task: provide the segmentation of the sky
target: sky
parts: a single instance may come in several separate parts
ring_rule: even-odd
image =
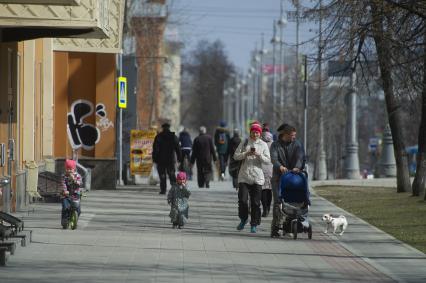
[[[279,20],[280,16],[280,3],[283,2],[284,12],[284,17],[286,17],[286,12],[296,10],[290,0],[172,0],[169,9],[172,22],[176,22],[179,27],[179,35],[186,47],[186,51],[193,49],[196,42],[203,38],[212,41],[219,39],[223,42],[229,58],[239,70],[244,72],[249,68],[250,62],[250,53],[255,47],[260,48],[261,44],[262,32],[264,35],[265,46],[268,51],[272,49],[270,42],[273,36],[273,20]],[[289,21],[283,31],[284,42],[291,46],[295,46],[296,42],[296,23]],[[299,30],[299,43],[315,36],[315,31],[312,31],[312,24],[305,24],[301,23]],[[308,48],[302,46],[299,51],[302,52]]]

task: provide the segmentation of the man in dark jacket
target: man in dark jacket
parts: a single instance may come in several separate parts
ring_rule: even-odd
[[[211,136],[206,134],[206,129],[204,126],[200,126],[199,136],[194,139],[192,150],[191,160],[191,164],[197,163],[197,179],[199,188],[205,187],[209,189],[209,183],[212,178],[212,171],[213,173],[212,164],[212,158],[214,162],[217,160]]]
[[[281,175],[289,171],[299,172],[304,169],[305,161],[305,155],[302,143],[296,139],[296,129],[288,124],[282,124],[277,130],[279,135],[278,140],[273,142],[270,149],[271,159],[273,167],[273,172],[271,182],[274,203],[273,214],[273,219],[271,225],[271,237],[280,237],[279,230],[282,220],[282,214],[280,208],[280,200],[278,196],[279,183]]]
[[[214,138],[214,142],[217,152],[219,160],[219,179],[223,181],[225,177],[225,173],[227,164],[228,154],[228,150],[230,138],[229,132],[224,121],[221,121],[219,126],[215,131]]]
[[[234,160],[233,156],[236,150],[241,142],[240,134],[239,133],[239,129],[234,129],[233,136],[230,141],[229,144],[228,148],[229,164],[229,173],[232,178],[233,187],[236,189],[238,188],[238,176],[239,166],[241,161],[238,161]]]
[[[165,194],[167,189],[166,173],[169,177],[171,186],[176,183],[175,169],[176,157],[179,162],[183,161],[182,160],[181,151],[179,144],[178,138],[176,137],[175,133],[170,131],[170,124],[164,123],[162,126],[162,132],[156,135],[153,145],[153,151],[152,153],[153,161],[157,164],[157,168],[160,179],[160,194]]]
[[[191,150],[192,150],[192,140],[190,135],[187,130],[184,127],[181,132],[179,134],[179,141],[181,148],[182,154],[182,158],[181,167],[178,169],[187,173],[188,180],[192,180],[192,171],[189,167]]]

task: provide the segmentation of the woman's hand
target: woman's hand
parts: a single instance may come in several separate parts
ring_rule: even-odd
[[[282,166],[281,165],[279,169],[282,174],[286,173],[287,171],[288,173],[288,169],[286,167]]]

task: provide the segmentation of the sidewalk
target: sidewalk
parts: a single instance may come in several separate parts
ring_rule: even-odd
[[[181,230],[171,228],[168,216],[169,208],[163,195],[158,195],[158,187],[129,187],[114,191],[91,191],[82,204],[82,214],[77,231],[62,230],[59,221],[60,205],[55,203],[41,203],[33,205],[34,212],[22,213],[26,228],[33,230],[33,242],[26,248],[17,249],[16,254],[9,259],[8,266],[0,269],[0,282],[57,282],[62,281],[87,282],[283,282],[426,282],[426,255],[403,244],[375,228],[345,212],[349,221],[348,231],[341,237],[322,234],[324,226],[320,219],[324,212],[340,213],[340,209],[323,199],[313,195],[310,217],[314,229],[313,240],[308,240],[306,234],[301,234],[297,241],[288,237],[273,239],[269,237],[271,216],[263,220],[257,234],[250,234],[248,228],[240,232],[235,229],[238,223],[237,212],[237,196],[229,182],[213,182],[210,189],[195,189],[195,182],[191,182],[190,223]]]
[[[396,183],[396,178],[377,178],[373,179],[359,179],[355,180],[343,179],[330,180],[318,181],[312,181],[311,183],[312,187],[319,186],[323,186],[327,185],[332,186],[357,186],[380,187],[392,187],[396,188],[397,184]]]

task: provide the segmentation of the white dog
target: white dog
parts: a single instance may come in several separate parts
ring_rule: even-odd
[[[326,223],[326,228],[324,232],[324,233],[328,233],[328,230],[332,225],[333,229],[333,230],[334,235],[339,227],[340,229],[340,234],[338,235],[343,235],[348,225],[348,223],[345,217],[346,216],[340,215],[341,216],[335,218],[332,214],[325,214],[322,216],[322,220]]]

